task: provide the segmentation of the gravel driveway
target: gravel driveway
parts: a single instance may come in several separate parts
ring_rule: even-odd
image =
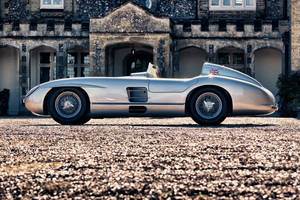
[[[157,198],[164,199],[171,197],[182,199],[300,199],[300,121],[296,119],[270,118],[227,118],[220,127],[200,127],[188,118],[160,119],[138,118],[91,120],[86,126],[60,126],[51,119],[43,118],[0,118],[0,199],[100,199],[128,198],[143,199]]]

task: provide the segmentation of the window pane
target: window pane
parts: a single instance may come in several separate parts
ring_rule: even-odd
[[[230,6],[231,2],[230,4],[231,0],[223,0],[223,5],[226,6]]]
[[[81,64],[89,64],[89,53],[81,53]]]
[[[69,54],[68,53],[67,60],[68,64],[75,64],[75,57],[73,55]]]
[[[74,73],[75,73],[74,77],[78,77],[78,68],[76,66],[74,69]]]
[[[41,67],[40,70],[40,83],[48,82],[50,79],[50,67]]]
[[[246,0],[246,6],[253,6],[254,5],[254,1],[252,0]]]
[[[84,74],[85,78],[87,75],[88,77],[90,73],[89,68],[90,67],[85,67],[84,70]]]
[[[219,0],[212,0],[212,6],[218,6],[219,4]]]
[[[51,0],[43,0],[43,4],[46,5],[51,5]]]
[[[54,53],[53,63],[56,64],[56,53]]]
[[[53,0],[53,4],[56,5],[62,5],[62,0]]]
[[[233,54],[233,64],[244,64],[244,54],[242,53],[237,53]]]
[[[67,78],[73,78],[75,76],[74,67],[72,66],[68,66],[67,71]]]
[[[81,67],[80,70],[80,77],[85,77],[84,72],[85,68],[83,67]]]
[[[68,59],[67,57],[68,61],[68,64],[77,64],[78,63],[77,58],[78,58],[77,53],[68,53]]]
[[[235,6],[242,6],[243,2],[243,0],[234,0],[235,4]]]
[[[230,57],[229,54],[225,53],[219,53],[219,64],[229,64],[230,61],[229,58]]]
[[[90,56],[88,55],[84,57],[84,63],[82,64],[90,64]]]
[[[43,64],[49,64],[50,62],[50,53],[40,53],[40,63]]]

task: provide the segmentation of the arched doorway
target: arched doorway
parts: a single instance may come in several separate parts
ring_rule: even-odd
[[[179,51],[179,67],[178,71],[174,73],[174,76],[178,78],[189,78],[193,77],[198,76],[201,74],[202,68],[203,63],[207,60],[207,55],[205,51],[199,48],[195,47],[189,47],[183,49]]]
[[[137,52],[133,52],[124,60],[126,63],[127,68],[126,75],[130,75],[131,73],[142,72],[146,71],[148,67],[148,64],[153,62],[153,55],[150,53],[144,51],[141,51]],[[127,59],[127,63],[126,61]]]
[[[282,54],[279,50],[271,48],[264,48],[255,51],[255,61],[254,59],[255,67],[255,78],[262,83],[262,85],[268,89],[275,95],[276,95],[278,90],[276,86],[276,83],[278,79],[279,74],[283,73],[282,72]]]
[[[153,48],[150,46],[141,44],[133,43],[134,44],[128,43],[121,43],[106,47],[105,53],[106,67],[106,76],[125,76],[130,75],[130,73],[146,71],[149,62],[153,62]]]
[[[243,49],[241,49],[233,47],[226,47],[222,48],[217,51],[217,63],[238,70],[242,72],[246,72],[245,65],[245,54]]]
[[[56,78],[56,50],[53,48],[46,46],[40,46],[35,48],[30,51],[30,86],[31,88],[38,84],[53,80]]]
[[[19,75],[19,50],[16,48],[8,46],[9,47],[0,47],[0,73],[1,77],[0,82],[0,92],[4,89],[8,89],[10,92],[8,107],[8,114],[11,115],[15,115],[19,113],[19,106],[21,102],[20,96]]]

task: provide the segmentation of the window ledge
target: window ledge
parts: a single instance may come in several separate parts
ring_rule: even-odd
[[[41,6],[40,9],[45,10],[53,10],[54,9],[58,10],[62,10],[65,8],[61,6]]]
[[[251,7],[250,6],[248,7],[226,7],[214,6],[210,6],[209,9],[211,11],[256,11],[256,7],[255,6]]]
[[[64,5],[63,4],[61,5],[47,5],[41,4],[40,7],[40,9],[56,9],[63,10],[64,9]]]

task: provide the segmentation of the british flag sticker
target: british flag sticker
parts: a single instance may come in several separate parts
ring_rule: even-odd
[[[219,70],[215,69],[211,69],[210,72],[210,74],[214,75],[218,75],[219,74]]]

